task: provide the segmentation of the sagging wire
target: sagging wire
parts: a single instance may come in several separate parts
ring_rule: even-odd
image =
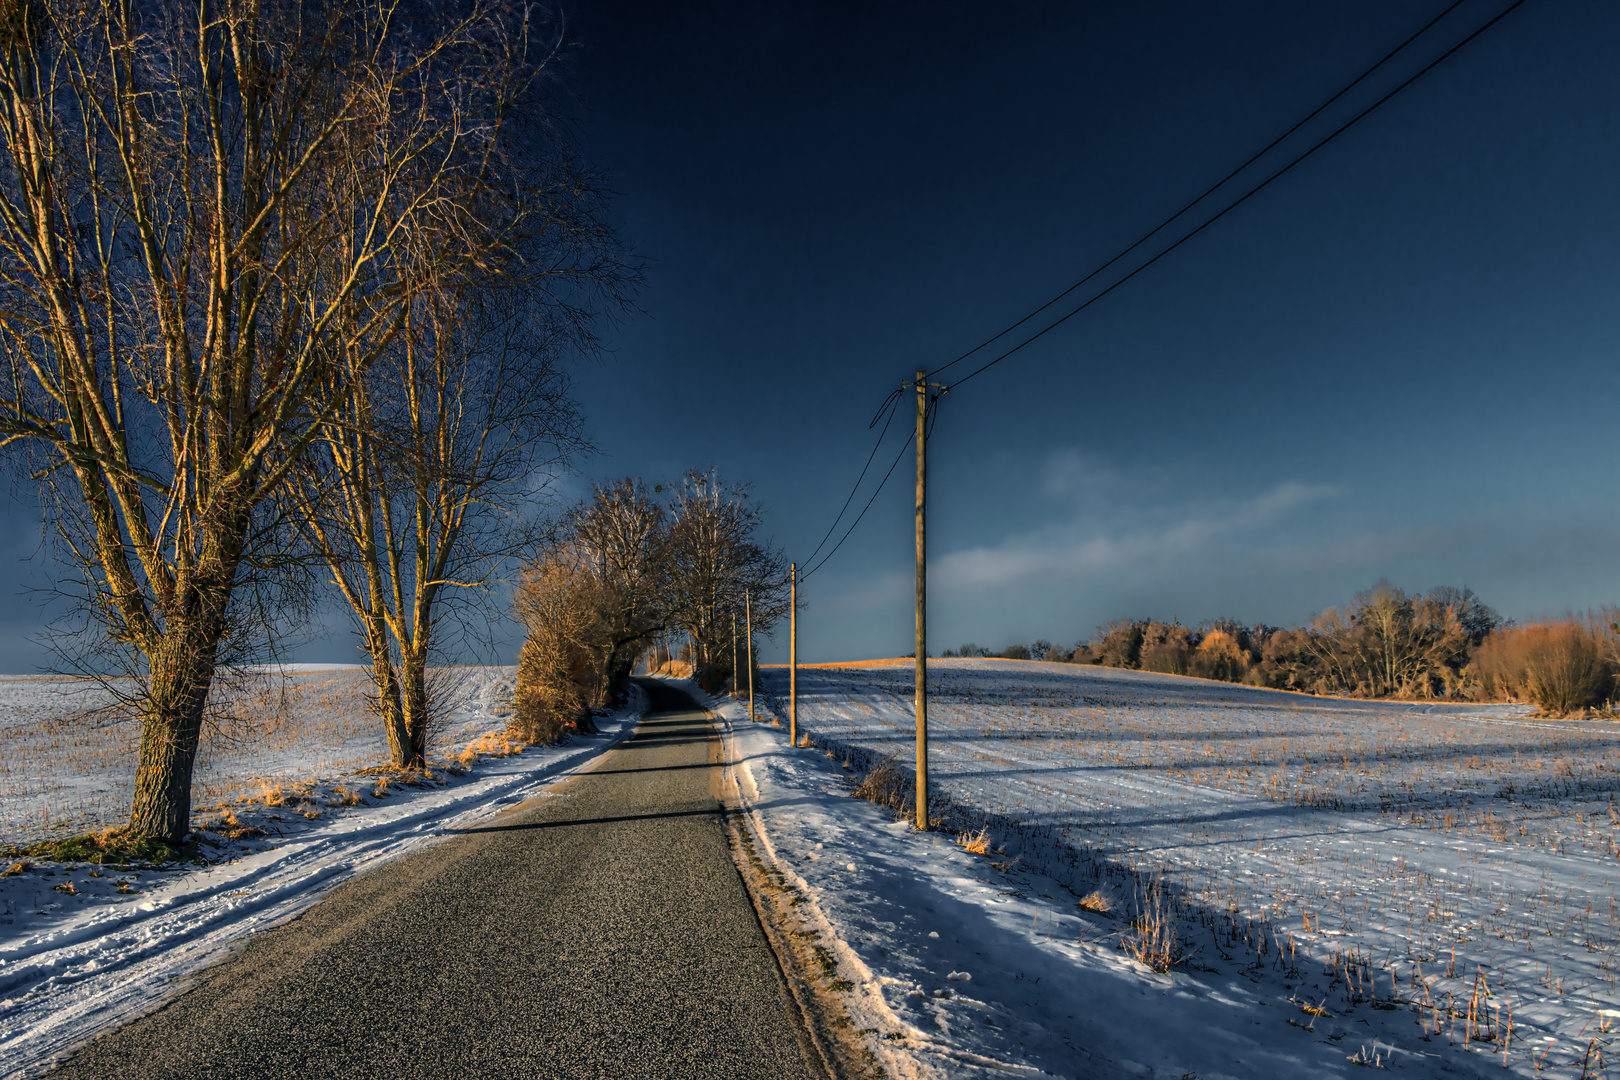
[[[883,419],[883,427],[862,470],[839,512],[819,544],[803,562],[807,565],[812,562],[830,537],[845,514],[868,472],[877,452],[881,447],[898,406],[902,391],[896,388],[887,397],[874,415],[868,426],[868,431],[876,426],[880,418]],[[808,570],[801,577],[808,576]]]

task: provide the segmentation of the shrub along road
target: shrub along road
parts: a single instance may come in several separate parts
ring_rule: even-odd
[[[720,745],[704,714],[686,695],[658,683],[645,683],[653,704],[632,737],[598,766],[529,806],[349,882],[294,922],[256,938],[235,958],[202,974],[197,987],[156,1012],[87,1046],[52,1075],[65,1078],[190,1077],[613,1077],[811,1077],[799,1022],[729,853],[718,796]]]

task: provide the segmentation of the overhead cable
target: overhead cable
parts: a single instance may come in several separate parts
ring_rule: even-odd
[[[908,448],[911,440],[901,443],[899,450],[884,476],[859,514],[850,525],[838,542],[814,567],[800,574],[800,582],[826,564],[853,532],[881,492]],[[927,408],[930,413],[937,407],[938,397],[934,396]],[[929,417],[925,412],[925,426]]]
[[[890,393],[869,424],[869,430],[876,425],[878,419],[886,409],[888,414],[882,429],[862,470],[838,514],[815,550],[803,561],[807,565],[811,563],[837,527],[858,491],[870,466],[882,444],[899,402],[901,392],[898,388]]]
[[[1525,3],[1527,0],[1515,0],[1509,6],[1430,62],[1222,209],[1130,272],[1029,337],[954,382],[952,387],[957,387],[1021,350],[1103,298],[1226,216],[1389,101]],[[971,354],[971,352],[936,370],[941,371]]]

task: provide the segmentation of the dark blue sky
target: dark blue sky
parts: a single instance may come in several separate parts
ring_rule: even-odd
[[[1076,319],[945,399],[931,449],[931,647],[1049,638],[1066,644],[1121,615],[1295,623],[1384,576],[1409,589],[1464,583],[1518,619],[1620,601],[1620,490],[1612,450],[1620,327],[1620,7],[1597,0],[1533,0],[1264,193]],[[620,228],[650,265],[641,314],[610,334],[611,358],[580,373],[579,390],[600,448],[585,475],[670,477],[693,465],[752,482],[789,557],[806,555],[829,525],[872,444],[865,424],[886,393],[917,367],[936,367],[1058,292],[1263,145],[1446,5],[1437,0],[1106,4],[671,5],[584,1],[569,9],[579,47],[572,76],[589,155],[612,176]],[[907,651],[911,632],[910,460],[836,558],[807,583],[802,655],[827,660]],[[1395,74],[1407,73],[1504,7],[1507,0],[1468,0]],[[33,607],[21,597],[0,632],[1,667],[32,669]],[[38,540],[25,503],[14,504],[8,539],[21,578]],[[340,631],[304,654],[349,660],[353,643]]]

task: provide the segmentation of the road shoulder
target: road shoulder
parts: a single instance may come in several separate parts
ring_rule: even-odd
[[[797,876],[782,868],[754,804],[758,798],[748,769],[739,767],[739,741],[730,715],[736,703],[713,699],[688,682],[677,683],[697,700],[708,704],[721,733],[725,766],[720,794],[727,811],[727,826],[733,858],[794,1003],[808,1044],[807,1053],[829,1076],[845,1080],[885,1077],[906,1080],[939,1075],[911,1055],[899,1041],[908,1034],[894,1023],[869,970],[841,939]]]

